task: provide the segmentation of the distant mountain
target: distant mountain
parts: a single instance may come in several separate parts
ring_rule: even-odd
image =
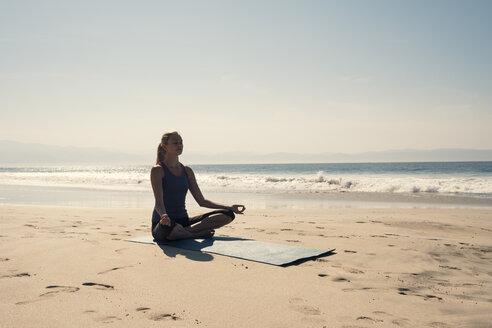
[[[394,150],[375,152],[367,152],[355,154],[333,153],[304,154],[284,153],[259,154],[243,152],[207,153],[185,152],[181,158],[184,163],[193,164],[210,164],[233,163],[241,164],[254,163],[312,163],[347,162],[414,162],[437,161],[492,161],[492,150],[454,149],[417,150],[406,149],[408,150]],[[0,164],[32,164],[93,163],[101,164],[106,163],[148,164],[154,162],[154,154],[134,154],[95,148],[65,147],[10,141],[0,141]]]
[[[182,157],[191,163],[298,163],[315,163],[346,162],[420,162],[459,161],[492,161],[492,150],[454,149],[437,149],[433,150],[394,150],[375,152],[367,152],[354,154],[334,153],[301,154],[291,153],[274,153],[264,154],[242,153],[201,154],[195,153],[186,154]]]
[[[144,163],[149,160],[144,157],[146,156],[118,152],[95,148],[64,147],[31,143],[24,143],[4,140],[0,142],[0,164],[16,164],[29,163],[29,164],[58,163]]]

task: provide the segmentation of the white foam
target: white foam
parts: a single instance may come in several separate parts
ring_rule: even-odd
[[[321,171],[315,174],[289,173],[280,174],[250,173],[195,173],[201,189],[220,192],[289,193],[357,192],[421,193],[448,194],[488,195],[492,198],[492,176],[421,175],[415,176],[402,174],[398,175],[372,174],[332,174]],[[150,168],[141,167],[137,169],[85,168],[81,169],[73,168],[54,168],[47,170],[26,169],[0,172],[0,184],[9,185],[23,185],[84,188],[110,190],[146,191],[151,190],[149,175]]]
[[[67,187],[97,189],[118,190],[146,190],[150,186],[149,179],[149,173],[145,174],[141,172],[134,171],[99,169],[71,170],[54,168],[53,170],[44,170],[40,171],[32,170],[28,170],[9,172],[0,172],[0,184],[9,185],[16,185],[58,187]]]
[[[492,194],[492,177],[477,177],[473,178],[467,177],[416,177],[405,175],[339,175],[333,176],[323,173],[311,176],[307,175],[241,175],[217,176],[213,174],[196,175],[202,188],[217,191],[230,191],[279,192],[378,192],[403,193],[439,193]]]

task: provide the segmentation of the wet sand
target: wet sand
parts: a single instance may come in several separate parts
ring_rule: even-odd
[[[217,231],[217,235],[247,238],[282,244],[321,249],[336,249],[336,254],[284,268],[217,255],[132,243],[123,240],[149,233],[150,210],[13,205],[0,205],[0,327],[7,327],[113,327],[255,327],[489,327],[492,319],[492,209],[359,208],[345,209],[341,208],[304,210],[264,209],[249,210],[230,225]],[[199,209],[192,209],[189,214],[199,214]]]

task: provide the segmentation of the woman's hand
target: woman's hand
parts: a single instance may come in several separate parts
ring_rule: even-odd
[[[160,224],[163,225],[167,226],[171,226],[171,221],[168,215],[166,214],[162,214],[161,217]]]
[[[243,214],[244,210],[246,209],[244,205],[232,205],[230,208],[234,213],[239,214]]]

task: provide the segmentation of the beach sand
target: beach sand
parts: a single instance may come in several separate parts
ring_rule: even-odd
[[[336,254],[289,267],[280,267],[212,254],[202,253],[128,242],[124,239],[149,234],[150,210],[128,209],[106,209],[45,206],[0,205],[0,327],[309,327],[492,327],[492,209],[394,209],[248,210],[230,225],[217,231],[217,235],[256,239],[262,241],[326,250],[336,248]],[[200,213],[193,209],[191,215]]]

